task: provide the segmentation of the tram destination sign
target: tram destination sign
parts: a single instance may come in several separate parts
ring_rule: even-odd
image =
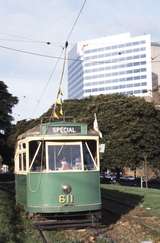
[[[80,134],[81,132],[81,127],[79,126],[57,126],[53,127],[49,126],[48,129],[47,133],[50,134],[78,134],[76,133]]]
[[[42,133],[45,134],[51,135],[54,134],[68,135],[68,134],[72,135],[81,134],[86,134],[87,132],[87,126],[83,126],[86,124],[70,125],[67,124],[66,126],[65,124],[57,125],[48,124],[46,125],[42,125]]]

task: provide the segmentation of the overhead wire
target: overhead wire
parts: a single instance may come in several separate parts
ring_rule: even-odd
[[[20,43],[35,44],[40,44],[51,45],[57,48],[62,48],[63,46],[55,42],[51,41],[45,41],[31,40],[26,40],[16,39],[12,39],[0,38],[0,42],[16,42]]]
[[[59,86],[56,99],[57,101],[59,93],[60,92],[63,79],[65,69],[66,61],[67,60],[74,60],[81,61],[78,59],[79,60],[75,59],[68,59],[66,58],[67,54],[68,41],[65,42],[65,47],[63,48],[61,53],[59,57],[57,57],[57,61],[54,66],[52,71],[46,84],[43,90],[40,95],[40,97],[37,102],[36,109],[35,109],[36,111],[41,101],[42,97],[52,78],[60,59],[63,59],[63,64],[62,71],[60,79]],[[81,14],[83,9],[86,2],[86,0],[83,3],[81,8],[76,19],[73,24],[72,27],[67,36],[67,40],[69,40],[78,20]],[[52,117],[55,112],[56,108],[56,103],[53,108],[53,110],[51,110],[51,114],[49,120],[50,121]],[[64,58],[62,58],[63,50],[64,52]]]
[[[59,59],[64,60],[64,58],[62,57],[55,56],[43,54],[29,51],[18,49],[9,47],[2,45],[0,45],[0,48],[13,51],[22,53],[27,54],[38,56],[52,59]],[[81,61],[83,60],[71,58],[67,58],[66,60]]]
[[[60,91],[61,93],[61,87],[62,83],[65,70],[66,61],[67,51],[68,44],[68,40],[70,37],[76,24],[81,13],[83,8],[86,1],[87,0],[85,0],[79,13],[77,18],[76,19],[76,20],[73,25],[70,32],[69,31],[69,36],[68,34],[67,39],[65,43],[64,50],[64,54],[63,65],[60,79],[59,86],[59,91],[58,89],[56,100],[57,100],[59,93]],[[41,164],[42,162],[43,155],[44,149],[44,137],[43,135],[42,144],[43,145],[42,147],[41,160]],[[51,120],[53,112],[55,112],[56,106],[56,102],[54,106],[54,107],[50,116],[49,121]],[[37,185],[37,189],[38,191],[38,186],[39,186],[41,182],[41,178],[40,176],[40,181]],[[53,74],[53,70],[50,76],[51,78],[48,79],[50,80],[52,78]],[[57,61],[61,59],[60,58],[58,59],[57,60]],[[42,171],[40,175],[41,177],[42,173]]]
[[[37,112],[37,109],[40,104],[41,101],[48,86],[53,76],[54,75],[59,62],[61,59],[60,60],[60,56],[61,58],[64,51],[64,47],[61,52],[59,57],[56,62],[55,65],[54,65],[49,77],[44,87],[43,88],[41,93],[40,94],[39,98],[37,99],[37,103],[35,108],[34,111],[35,111],[34,114]]]
[[[16,39],[12,39],[0,38],[0,41],[12,42],[16,42],[31,43],[37,43],[50,45],[52,43],[49,41],[39,41],[33,40],[35,41],[31,40],[26,40]]]
[[[65,45],[64,50],[65,48],[64,55],[64,59],[63,64],[62,71],[59,84],[59,88],[57,93],[56,102],[57,101],[59,96],[62,92],[61,88],[64,74],[65,70],[66,60],[70,60],[66,58],[67,56],[67,52],[68,42],[71,36],[76,25],[81,14],[83,10],[87,0],[84,0],[83,4],[82,5],[74,22],[73,23],[73,24],[70,31],[69,30],[65,43]],[[54,115],[56,110],[56,106],[57,104],[55,101],[54,107],[53,105],[53,110],[51,110],[51,114],[49,120],[50,121]]]
[[[41,165],[40,178],[39,183],[37,183],[36,191],[38,190],[41,182],[42,172],[42,165],[43,157],[45,149],[45,142],[44,138],[45,138],[43,134],[42,139],[42,143],[41,158]],[[47,87],[55,71],[59,61],[60,61],[60,58],[58,59],[57,60],[51,73],[47,83],[46,85]],[[65,52],[63,66],[63,71],[64,69],[65,62],[66,52],[66,46],[65,44],[65,49],[63,48],[61,53],[60,56],[63,54],[63,50]],[[29,180],[30,189],[32,189],[31,186],[31,184]],[[61,78],[63,77],[63,73],[62,71]],[[51,116],[50,119],[48,120],[51,120]]]
[[[10,37],[8,38],[4,37],[0,37],[0,38],[0,41],[8,41],[19,42],[34,43],[39,43],[44,44],[51,45],[51,44],[56,46],[58,47],[62,47],[62,45],[58,45],[60,44],[55,42],[50,41],[38,40],[33,39],[33,38],[21,36],[20,35],[4,33],[0,33],[0,35],[5,36],[6,35]],[[13,39],[14,37],[17,39]],[[12,40],[11,38],[12,37]]]
[[[9,41],[13,42],[11,41],[15,42],[34,43],[40,43],[50,45],[54,45],[55,47],[64,48],[64,45],[63,47],[62,43],[50,40],[47,41],[43,40],[39,40],[28,37],[15,34],[1,33],[0,31],[0,36],[5,36],[5,35],[9,37],[9,39],[5,37],[0,37],[0,41]],[[17,38],[15,39],[11,39],[11,37],[13,38]],[[69,43],[73,45],[75,43]]]
[[[56,100],[57,102],[58,97],[61,93],[62,92],[61,88],[64,74],[66,62],[66,58],[67,52],[68,43],[66,40],[64,51],[64,59],[63,64],[62,71],[59,84],[58,90],[56,98]],[[55,103],[53,109],[52,111],[51,109],[51,114],[49,120],[50,122],[56,110],[56,102]]]
[[[60,57],[52,56],[39,53],[23,50],[10,47],[2,45],[0,45],[0,48],[13,51],[20,52],[26,54],[34,55],[48,58],[56,58],[63,59],[65,58]],[[81,8],[80,9],[78,14],[71,28],[71,29],[68,34],[66,40],[68,42],[72,34],[75,27],[82,12],[87,1],[88,0],[84,0],[84,1]],[[44,43],[49,45],[52,43],[48,41],[47,42],[43,41],[39,41],[33,40],[27,37],[21,37],[19,38],[26,39],[27,39],[33,42]],[[65,59],[67,60],[75,60],[80,61],[77,59]],[[9,35],[12,36],[17,36],[18,38],[18,35]],[[61,47],[63,46],[58,46]],[[22,39],[21,41],[23,41]]]
[[[80,10],[72,26],[72,27],[67,36],[66,41],[70,41],[69,40],[75,27],[82,12],[87,1],[88,0],[84,0],[84,1],[81,8],[80,9]]]
[[[79,59],[66,58],[67,54],[68,41],[70,38],[76,25],[81,14],[83,10],[87,0],[84,0],[84,1],[73,24],[70,31],[68,33],[65,44],[65,47],[63,48],[65,53],[64,54],[64,59],[61,52],[60,56],[55,56],[47,55],[30,51],[23,50],[10,47],[2,45],[0,45],[0,48],[7,50],[18,52],[26,54],[34,55],[36,56],[48,58],[55,59],[57,59],[57,61],[55,64],[53,69],[45,86],[45,90],[46,89],[49,83],[52,78],[58,64],[59,60],[63,60],[63,64],[61,76],[60,81],[59,88],[60,90],[60,86],[61,87],[64,74],[65,68],[66,60],[79,61],[83,61]],[[23,39],[21,40],[16,40],[6,39],[6,41],[18,41],[27,42],[28,39],[28,42],[40,43],[44,43],[50,45],[51,43],[52,42],[39,41],[33,40],[27,37],[19,37]],[[10,36],[14,36],[18,37],[19,36],[17,35],[11,35],[7,34]],[[38,99],[38,104],[40,103],[40,99]],[[4,41],[5,39],[0,38],[0,40],[2,40]],[[43,92],[44,94],[44,89]]]
[[[4,33],[0,32],[0,35],[5,36],[14,37],[25,40],[33,40],[33,38],[27,36],[23,36],[19,34],[14,34]]]

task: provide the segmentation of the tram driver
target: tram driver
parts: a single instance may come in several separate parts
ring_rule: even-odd
[[[79,157],[75,158],[75,169],[81,170],[82,168],[82,166],[81,161]]]
[[[72,168],[69,162],[68,163],[66,159],[64,156],[60,162],[61,165],[60,170],[68,170],[72,169]]]

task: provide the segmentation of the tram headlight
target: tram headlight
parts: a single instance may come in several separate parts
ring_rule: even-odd
[[[65,194],[69,194],[72,190],[72,187],[69,185],[62,185],[62,190]]]

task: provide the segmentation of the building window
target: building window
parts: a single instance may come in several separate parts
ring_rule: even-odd
[[[142,79],[146,79],[147,76],[146,75],[142,75],[141,78]]]
[[[147,82],[142,82],[141,84],[142,86],[146,86],[147,84]]]
[[[142,93],[147,93],[147,91],[148,90],[144,89],[143,88]]]
[[[139,90],[134,90],[134,94],[138,94],[142,92]]]

